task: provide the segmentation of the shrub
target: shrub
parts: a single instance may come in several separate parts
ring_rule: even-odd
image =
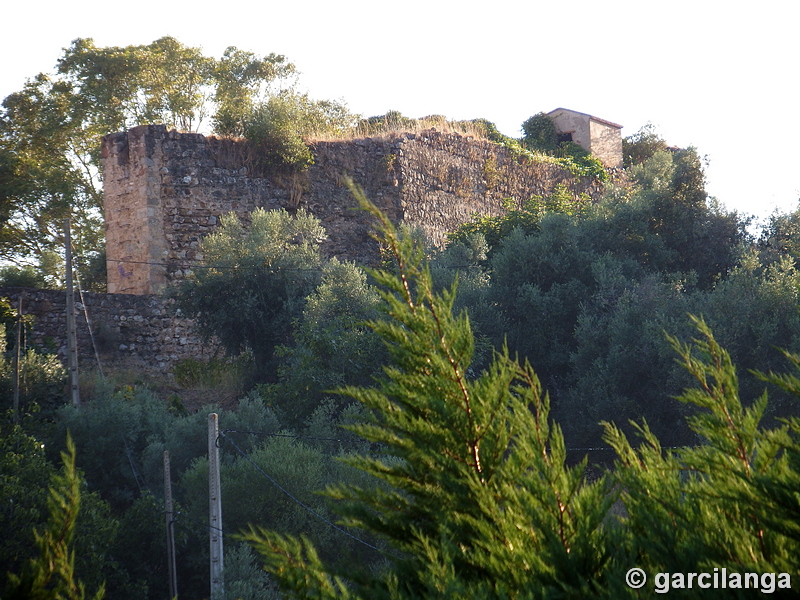
[[[293,320],[301,316],[305,297],[314,289],[320,278],[321,258],[319,245],[326,234],[319,220],[301,209],[294,216],[283,210],[267,211],[257,208],[250,216],[250,227],[246,230],[234,213],[223,216],[218,230],[202,240],[201,247],[207,267],[198,269],[176,292],[180,307],[195,318],[207,339],[216,336],[232,356],[248,350],[252,353],[259,381],[274,381],[276,365],[273,355],[275,347],[290,341]]]
[[[525,145],[531,149],[552,154],[558,149],[559,143],[558,135],[554,121],[542,111],[524,121],[522,125],[523,136],[522,140]]]
[[[0,287],[17,287],[44,288],[48,287],[46,279],[43,273],[30,265],[26,265],[22,267],[12,266],[3,267],[0,271]]]
[[[244,137],[251,143],[253,151],[253,164],[258,169],[291,173],[302,172],[314,163],[314,157],[309,147],[304,140],[306,137],[340,133],[353,127],[355,123],[355,116],[351,114],[343,104],[332,101],[312,101],[308,96],[285,91],[255,106],[244,122]]]

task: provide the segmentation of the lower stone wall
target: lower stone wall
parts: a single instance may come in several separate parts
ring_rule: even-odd
[[[193,320],[180,315],[180,311],[174,305],[174,300],[155,295],[83,293],[84,305],[76,294],[76,320],[78,339],[79,369],[93,370],[97,368],[97,361],[86,317],[87,313],[103,370],[131,370],[149,377],[162,379],[171,377],[171,371],[177,362],[187,358],[208,359],[219,349],[217,345],[204,343],[195,329]],[[62,290],[44,290],[24,288],[0,288],[0,297],[9,299],[13,307],[17,307],[20,294],[24,294],[22,312],[33,317],[33,323],[26,336],[26,346],[56,352],[66,365],[66,292]]]

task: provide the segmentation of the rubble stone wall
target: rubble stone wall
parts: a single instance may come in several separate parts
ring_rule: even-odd
[[[434,130],[343,141],[321,141],[313,144],[314,163],[306,172],[292,175],[259,172],[257,159],[245,142],[165,130],[165,126],[143,126],[105,137],[103,145],[106,234],[109,292],[129,294],[152,294],[181,279],[203,260],[199,247],[202,237],[215,230],[222,215],[234,211],[244,222],[253,208],[307,210],[321,220],[329,236],[322,249],[326,254],[365,263],[374,262],[377,256],[368,216],[354,209],[355,203],[343,180],[349,175],[394,222],[420,226],[434,245],[443,244],[447,234],[476,214],[501,215],[507,198],[521,203],[532,196],[549,194],[558,183],[567,185],[576,196],[584,192],[597,199],[602,192],[602,184],[592,179],[579,180],[558,166],[548,163],[523,163],[498,144]]]
[[[79,369],[93,370],[97,368],[96,347],[103,369],[131,370],[151,377],[169,377],[172,367],[181,360],[191,358],[202,360],[209,359],[219,347],[212,343],[204,343],[193,327],[193,321],[182,316],[172,300],[156,295],[106,294],[84,292],[82,301],[76,296],[76,322],[78,345]],[[62,290],[44,290],[24,288],[0,288],[0,296],[10,300],[13,307],[18,307],[19,294],[23,294],[22,314],[32,316],[32,326],[26,334],[26,346],[56,353],[65,365],[67,353],[66,328],[66,292]],[[87,325],[87,313],[94,341]]]

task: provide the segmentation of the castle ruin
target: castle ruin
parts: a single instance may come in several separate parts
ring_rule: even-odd
[[[564,184],[577,196],[583,192],[596,199],[602,192],[602,184],[590,178],[578,179],[556,164],[524,162],[500,145],[457,134],[432,130],[345,141],[324,141],[313,144],[314,164],[303,174],[265,176],[254,168],[245,142],[170,131],[163,126],[149,125],[106,136],[103,141],[103,160],[108,292],[126,294],[154,294],[186,276],[201,259],[199,244],[203,236],[215,230],[221,216],[234,211],[244,223],[254,208],[294,210],[302,207],[321,220],[329,237],[323,245],[324,253],[364,263],[374,262],[376,255],[368,216],[352,209],[357,206],[342,178],[349,175],[394,222],[422,228],[431,244],[442,245],[447,234],[476,214],[501,215],[509,198],[520,204],[533,196],[546,196],[559,184]]]

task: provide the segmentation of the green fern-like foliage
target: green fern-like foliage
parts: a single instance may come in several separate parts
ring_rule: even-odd
[[[384,457],[358,456],[346,461],[387,484],[373,488],[338,487],[326,490],[336,503],[344,525],[372,533],[381,540],[390,565],[378,575],[355,568],[337,574],[321,563],[311,543],[253,528],[246,537],[266,559],[266,569],[276,575],[285,590],[300,598],[489,598],[558,596],[580,598],[596,595],[603,586],[602,573],[609,556],[602,522],[614,497],[604,477],[590,484],[584,479],[585,462],[568,469],[561,429],[548,423],[549,401],[532,369],[513,360],[505,350],[497,354],[487,371],[474,379],[468,375],[475,343],[467,316],[452,314],[457,286],[436,295],[421,247],[399,233],[381,212],[354,189],[360,205],[377,219],[382,240],[396,260],[396,270],[371,273],[381,287],[386,317],[370,325],[384,341],[393,361],[376,387],[352,387],[341,390],[371,410],[372,421],[352,428],[363,437],[388,449]]]
[[[645,422],[636,426],[642,442],[635,448],[618,427],[607,422],[605,438],[619,455],[612,471],[591,481],[586,478],[586,460],[570,468],[561,429],[549,421],[549,402],[529,364],[521,365],[504,350],[496,354],[488,368],[476,378],[469,370],[475,344],[467,315],[453,313],[456,286],[435,294],[421,247],[408,236],[400,236],[388,220],[356,190],[360,204],[378,220],[381,239],[395,260],[396,268],[371,273],[382,290],[385,317],[370,324],[386,345],[392,361],[374,387],[347,387],[342,392],[364,404],[372,418],[351,430],[386,450],[383,455],[355,456],[346,461],[377,479],[374,488],[338,486],[327,489],[345,526],[368,533],[384,554],[385,568],[371,571],[356,564],[340,572],[323,563],[311,542],[252,528],[245,538],[256,547],[285,592],[297,598],[403,599],[408,598],[497,599],[651,597],[665,584],[689,587],[681,574],[721,572],[760,576],[758,590],[732,578],[723,592],[709,591],[710,597],[750,597],[770,587],[781,594],[793,594],[791,577],[800,567],[800,418],[787,419],[772,430],[761,424],[767,405],[766,395],[748,404],[741,401],[736,370],[701,318],[694,321],[700,336],[688,345],[670,337],[679,359],[697,383],[677,399],[698,409],[688,420],[700,443],[695,447],[664,448]],[[800,396],[800,377],[769,374],[761,377]],[[633,589],[626,585],[626,571],[639,566],[651,577],[646,588]],[[686,597],[702,594],[696,584]],[[800,357],[788,357],[800,368]]]
[[[75,467],[76,453],[72,439],[67,437],[67,452],[61,454],[64,465],[62,473],[53,476],[48,499],[49,520],[43,532],[34,532],[40,554],[25,564],[20,574],[9,573],[2,600],[83,600],[87,597],[84,585],[76,578],[74,566],[75,554],[72,548],[75,528],[80,506],[80,491],[81,479]],[[106,595],[103,585],[92,598],[100,600]]]
[[[800,421],[794,418],[771,430],[760,424],[768,402],[766,393],[745,408],[740,400],[736,371],[728,353],[718,345],[704,320],[692,317],[700,336],[691,345],[669,338],[683,364],[698,384],[677,398],[699,409],[688,421],[700,442],[698,446],[665,450],[645,424],[638,427],[643,442],[636,450],[615,425],[606,424],[606,438],[620,456],[613,474],[620,485],[627,515],[617,532],[621,537],[616,546],[627,550],[628,566],[636,565],[651,573],[713,572],[715,568],[740,573],[796,573],[800,564],[800,437]],[[800,395],[800,384],[793,376],[763,376]],[[622,581],[623,574],[608,579]]]

